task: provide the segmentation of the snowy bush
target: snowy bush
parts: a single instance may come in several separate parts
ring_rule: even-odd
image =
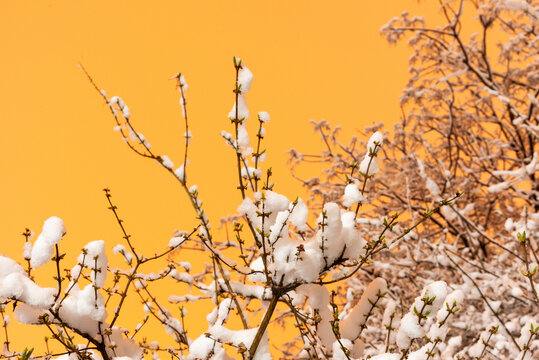
[[[164,247],[151,255],[139,253],[109,189],[104,190],[109,208],[125,238],[107,257],[104,241],[91,241],[77,254],[63,254],[60,250],[66,228],[62,220],[54,216],[45,221],[41,233],[32,245],[30,231],[24,232],[27,239],[23,255],[25,268],[9,257],[0,256],[0,306],[6,338],[2,357],[53,356],[48,344],[62,349],[53,354],[64,359],[138,359],[142,357],[182,359],[269,359],[273,357],[296,359],[530,359],[538,353],[539,311],[537,264],[539,210],[538,153],[538,71],[536,34],[539,21],[537,3],[518,1],[446,1],[440,6],[448,24],[435,28],[426,27],[423,19],[402,14],[381,30],[391,43],[410,34],[409,44],[414,47],[410,82],[401,99],[404,117],[392,137],[382,134],[380,125],[367,129],[366,143],[353,138],[347,146],[339,141],[337,131],[324,122],[314,123],[327,149],[314,157],[290,150],[293,167],[312,159],[321,162],[324,175],[302,181],[309,189],[309,199],[290,199],[275,191],[271,170],[262,167],[266,152],[262,145],[269,114],[261,110],[253,122],[246,101],[254,77],[241,59],[233,58],[236,78],[232,108],[228,115],[233,129],[220,133],[236,160],[239,201],[237,213],[222,220],[233,227],[234,240],[222,240],[206,214],[202,199],[204,194],[189,176],[189,146],[193,136],[189,128],[186,94],[188,87],[183,74],[175,75],[185,127],[185,151],[179,167],[168,156],[154,152],[145,136],[135,129],[128,106],[119,96],[110,97],[87,76],[108,106],[122,139],[135,154],[155,161],[174,178],[187,195],[196,220],[192,229],[177,231]],[[49,334],[45,350],[11,349],[8,338],[10,303],[17,322],[42,326]],[[481,31],[464,42],[462,17],[465,5],[475,9]],[[52,260],[56,266],[55,288],[40,287],[34,279],[35,271]],[[140,298],[139,323],[133,328],[124,327],[126,297]],[[499,46],[495,64],[487,48],[487,32],[506,31],[508,40]],[[170,339],[148,339],[137,334],[148,322],[164,328]],[[202,334],[189,333],[183,324],[186,317],[204,318],[208,325]],[[291,337],[283,344],[274,342],[268,331],[271,325],[282,326]],[[154,292],[155,285],[171,279],[180,284],[163,299]],[[184,303],[212,302],[206,314],[187,314]],[[194,252],[205,255],[206,263],[200,269],[185,261]],[[117,269],[109,265],[108,256],[122,257],[126,266]],[[141,271],[148,262],[160,270],[151,273]],[[257,131],[252,143],[247,125]]]

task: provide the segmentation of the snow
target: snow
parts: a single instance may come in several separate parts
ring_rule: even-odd
[[[534,329],[535,328],[539,326],[539,319],[535,320],[534,319],[530,317],[530,318],[526,319],[524,323],[521,328],[521,331],[520,336],[517,340],[517,342],[523,349],[523,345],[527,344],[529,339],[532,335],[531,331],[532,325]]]
[[[269,122],[270,120],[270,116],[268,112],[264,111],[260,111],[259,113],[258,111],[258,118],[260,122],[265,123]]]
[[[385,328],[391,327],[390,339],[390,343],[395,343],[396,332],[394,331],[399,327],[400,323],[400,318],[396,315],[397,302],[393,300],[389,300],[385,306],[385,309],[383,314],[383,318],[382,322]],[[393,319],[390,318],[393,316]]]
[[[163,155],[161,157],[160,155],[160,160],[163,166],[167,168],[168,169],[172,170],[174,168],[174,164],[167,155]]]
[[[433,312],[438,310],[442,305],[447,295],[447,284],[443,281],[436,281],[431,283],[424,288],[422,292],[423,295],[416,298],[414,303],[410,310],[412,310],[414,306],[419,310],[423,305],[424,302],[420,298],[427,297],[431,298],[435,297],[432,305],[425,306],[425,312],[428,311]],[[454,298],[458,300],[458,295]]]
[[[359,170],[360,172],[369,176],[376,174],[379,170],[379,165],[376,158],[375,157],[371,157],[367,154],[360,164]]]
[[[193,276],[188,273],[184,272],[180,273],[175,269],[173,269],[170,273],[169,275],[174,279],[178,281],[186,283],[192,285],[194,281],[194,280]]]
[[[364,199],[363,195],[361,193],[358,188],[358,185],[354,183],[350,184],[348,184],[345,188],[343,199],[343,206],[347,207],[351,207],[351,206],[363,201]]]
[[[125,247],[121,244],[117,244],[117,245],[113,247],[113,252],[114,254],[123,253],[126,251]]]
[[[37,308],[45,309],[51,306],[54,302],[54,298],[58,290],[54,288],[43,288],[39,286],[23,274],[19,272],[15,271],[0,279],[0,298],[9,299],[7,298],[15,299]]]
[[[127,358],[130,360],[140,359],[142,356],[142,349],[138,347],[134,340],[129,338],[124,338],[122,329],[116,326],[112,327],[112,333],[109,338],[110,342],[115,344],[116,346],[114,353],[109,355],[114,355],[113,359],[118,357]]]
[[[455,304],[455,308],[462,308],[462,304],[464,299],[464,294],[462,290],[458,289],[448,295],[445,299],[444,304],[440,309],[437,314],[437,322],[443,321],[447,317],[449,313],[448,309],[451,309]]]
[[[252,179],[261,179],[262,177],[262,171],[259,169],[252,167],[249,166],[247,170],[244,166],[243,168],[242,166],[241,173],[242,178],[247,179],[251,178]]]
[[[94,283],[98,288],[102,288],[104,286],[107,275],[108,258],[105,252],[105,242],[102,240],[98,240],[87,243],[83,249],[86,254],[81,253],[77,259],[78,263],[83,265],[92,270],[91,273],[91,278]]]
[[[53,216],[45,220],[42,231],[42,235],[46,238],[49,243],[54,245],[59,243],[61,239],[66,232],[66,230],[63,221],[59,217]]]
[[[414,302],[410,308],[410,311],[402,318],[399,329],[396,336],[396,343],[400,349],[407,349],[410,345],[412,339],[418,338],[423,336],[425,332],[423,328],[419,323],[418,317],[415,313],[415,311],[419,312],[422,308],[422,314],[432,317],[441,307],[447,295],[447,284],[443,281],[437,281],[429,284],[423,289],[420,296],[416,297]],[[452,302],[452,300],[458,301],[461,295],[456,291],[449,300]],[[427,298],[432,299],[432,304],[428,305],[423,299]],[[443,316],[444,312],[439,315]]]
[[[239,125],[238,128],[238,145],[241,147],[245,148],[249,147],[250,142],[249,141],[249,136],[247,131],[245,125]]]
[[[248,119],[249,115],[249,111],[247,107],[247,102],[246,104],[245,96],[240,94],[238,97],[237,106],[238,104],[238,120],[244,120]],[[228,118],[233,120],[236,119],[236,102],[234,102],[234,104],[231,110],[228,115]]]
[[[330,321],[334,318],[329,307],[330,294],[326,287],[318,285],[309,285],[298,288],[298,293],[302,293],[306,295],[313,313],[318,313],[321,319],[316,328],[318,336],[323,345],[327,348],[331,348],[336,339],[332,329]]]
[[[112,104],[118,104],[120,108],[125,106],[125,104],[123,100],[119,97],[118,96],[114,96],[110,98],[109,102]]]
[[[43,315],[45,312],[44,310],[28,305],[24,303],[19,303],[14,311],[14,315],[16,319],[17,319],[19,323],[30,324],[40,324],[39,317]]]
[[[354,340],[359,336],[366,324],[367,317],[370,311],[374,311],[373,304],[378,300],[378,294],[382,295],[387,292],[387,282],[382,278],[376,278],[366,288],[359,301],[345,319],[341,323],[341,333],[343,338]]]
[[[369,176],[373,175],[379,171],[379,166],[377,161],[376,156],[379,150],[383,143],[383,136],[380,131],[376,131],[371,137],[368,142],[367,146],[367,150],[364,158],[360,164],[359,171],[364,174]]]
[[[383,136],[381,132],[377,131],[370,137],[367,147],[367,152],[370,153],[374,152],[376,148],[376,152],[377,151],[379,150],[383,143]]]
[[[288,208],[289,202],[288,198],[286,198],[286,196],[280,194],[273,191],[266,191],[266,200],[265,202],[266,210],[272,212],[276,212],[285,210]]]
[[[31,263],[32,267],[39,267],[44,265],[50,261],[50,259],[54,253],[54,246],[59,243],[60,240],[66,232],[63,222],[60,218],[53,216],[45,221],[41,232],[33,246],[31,258]]]
[[[240,87],[241,94],[245,94],[246,93],[250,90],[253,78],[253,75],[251,71],[242,63],[242,67],[239,71],[238,78],[238,84]]]
[[[180,245],[186,240],[185,235],[181,235],[183,236],[175,236],[170,239],[168,243],[168,246],[172,248],[174,248]]]
[[[98,326],[97,322],[101,322],[105,321],[107,314],[104,304],[104,297],[98,292],[96,297],[95,289],[92,284],[88,284],[81,291],[77,285],[70,291],[70,295],[62,302],[62,306],[60,308],[60,316],[69,324],[85,332],[92,334],[97,334],[98,330]]]
[[[525,1],[519,0],[504,0],[500,2],[500,5],[504,6],[506,9],[516,11],[523,11],[528,10],[529,3],[528,5]]]
[[[488,187],[488,192],[493,193],[497,193],[503,191],[508,188],[511,184],[511,182],[509,181],[505,181],[495,184],[494,184]]]
[[[185,91],[189,90],[189,87],[185,80],[184,76],[185,75],[181,74],[179,76],[179,83],[180,85],[183,89]]]
[[[259,154],[253,154],[253,157],[260,163],[264,161],[265,161],[267,152],[265,151]]]
[[[339,344],[339,341],[335,341],[333,344],[332,348],[333,352],[333,360],[348,360],[348,358],[344,351],[343,352],[343,347],[347,350],[351,350],[353,345],[351,341],[347,339],[341,339]]]
[[[535,172],[539,171],[539,154],[536,152],[535,151],[532,159],[529,164],[528,163],[525,167],[526,173],[530,176],[532,176]]]
[[[453,359],[454,354],[456,349],[460,347],[462,342],[462,337],[460,336],[456,336],[449,339],[446,344],[446,348],[442,351],[441,356],[442,359]]]
[[[122,112],[122,114],[126,120],[129,120],[130,116],[130,112],[129,109],[125,103],[121,98],[117,96],[114,96],[109,99],[109,103],[110,105],[117,104],[120,109]]]
[[[309,228],[306,226],[308,215],[308,208],[301,198],[298,198],[297,203],[289,218],[290,222],[300,231],[305,231]]]
[[[359,233],[355,225],[355,212],[344,212],[341,216],[342,226],[341,237],[342,237],[346,246],[344,257],[350,259],[355,259],[363,252],[366,241],[360,237]]]
[[[338,205],[331,202],[325,204],[323,209],[326,217],[324,221],[326,225],[323,230],[321,229],[318,231],[317,236],[318,243],[328,264],[330,264],[342,254],[344,249],[344,240],[340,235],[343,226],[340,213],[340,209]],[[322,219],[322,214],[318,221],[321,224]]]
[[[401,358],[401,354],[396,354],[384,353],[386,354],[380,354],[372,357],[368,360],[398,360]]]
[[[8,257],[1,255],[0,256],[0,280],[5,277],[13,273],[25,274],[25,270],[15,261]]]
[[[408,356],[408,360],[427,360],[429,357],[428,353],[432,350],[433,345],[431,344],[427,344],[415,351],[410,353]]]
[[[423,336],[424,332],[423,328],[419,325],[417,316],[411,312],[409,312],[401,319],[401,323],[398,331],[396,335],[396,342],[397,346],[401,349],[405,349],[410,348],[411,340],[415,338],[419,338]]]
[[[186,182],[187,178],[186,179],[185,168],[185,164],[182,164],[181,166],[177,168],[174,172],[175,176],[182,182]]]
[[[208,337],[204,334],[196,339],[190,344],[189,349],[189,355],[187,359],[191,360],[200,359],[205,359],[209,357],[213,350],[216,342],[212,339]]]
[[[133,255],[129,252],[126,249],[122,244],[118,244],[113,248],[113,252],[114,254],[118,254],[118,253],[124,256],[125,259],[128,264],[131,264],[133,259]]]

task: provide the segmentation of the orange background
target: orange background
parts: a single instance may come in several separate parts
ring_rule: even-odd
[[[220,217],[235,212],[240,198],[236,190],[235,156],[218,133],[223,129],[232,131],[227,115],[233,104],[234,71],[231,57],[240,56],[255,75],[247,100],[251,113],[251,139],[255,139],[255,112],[265,110],[271,114],[265,144],[269,154],[264,166],[273,166],[276,190],[291,198],[304,193],[299,184],[288,174],[285,151],[292,147],[302,151],[315,151],[322,148],[308,121],[324,119],[342,126],[345,139],[368,125],[383,121],[389,130],[400,117],[398,97],[407,79],[407,60],[411,51],[404,45],[391,48],[379,34],[380,27],[403,10],[433,18],[438,16],[436,4],[411,0],[339,1],[120,1],[3,1],[0,6],[0,34],[2,54],[0,58],[0,165],[1,171],[0,252],[21,260],[24,227],[29,227],[39,234],[43,221],[54,214],[65,221],[68,232],[60,247],[68,254],[64,267],[71,267],[83,245],[95,239],[106,239],[108,249],[121,242],[120,232],[107,206],[101,188],[109,187],[136,245],[147,252],[153,251],[157,243],[163,250],[174,229],[190,230],[197,220],[177,182],[155,163],[135,156],[112,129],[113,121],[105,105],[76,64],[82,63],[108,95],[120,95],[131,109],[133,123],[149,140],[155,153],[168,155],[178,167],[183,159],[183,122],[172,75],[182,71],[190,87],[187,96],[192,138],[188,182],[199,186],[200,194],[215,228]],[[190,336],[194,338],[207,327],[202,314],[190,314],[195,317]],[[28,342],[26,337],[13,339],[19,346]]]

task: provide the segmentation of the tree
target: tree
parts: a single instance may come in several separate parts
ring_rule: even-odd
[[[536,324],[539,307],[537,292],[537,264],[539,211],[538,150],[538,73],[537,53],[538,3],[529,1],[441,1],[441,13],[447,22],[440,26],[427,26],[424,20],[405,13],[389,22],[381,32],[391,44],[406,38],[413,51],[410,61],[410,79],[401,97],[402,121],[395,127],[393,140],[385,143],[380,156],[383,160],[382,171],[366,188],[368,208],[358,213],[365,237],[379,229],[378,219],[384,214],[407,208],[411,217],[399,223],[403,230],[409,229],[411,223],[429,214],[431,219],[412,231],[402,246],[384,260],[392,264],[389,269],[404,268],[413,275],[400,289],[419,289],[432,279],[442,279],[452,283],[458,278],[472,306],[466,306],[457,315],[467,326],[460,331],[453,329],[453,353],[459,351],[473,358],[496,357],[517,358],[518,349],[525,349],[523,338],[518,339],[521,326],[530,320]],[[325,201],[339,201],[343,192],[357,192],[355,180],[350,177],[361,160],[361,143],[355,137],[347,144],[340,142],[337,129],[324,122],[314,124],[327,149],[314,157],[291,150],[292,168],[305,161],[318,161],[324,164],[324,178],[301,179],[311,190],[310,203],[318,207]],[[463,192],[459,201],[434,213],[431,205],[456,192]],[[404,282],[389,271],[374,268],[372,273],[398,283]],[[489,345],[475,344],[480,331],[486,331],[481,337]],[[498,325],[504,335],[492,335]],[[372,130],[378,130],[382,125],[375,125]],[[491,39],[503,39],[497,44]]]
[[[33,245],[27,230],[26,269],[9,258],[0,255],[0,291],[2,316],[7,313],[6,304],[13,304],[14,316],[21,322],[43,326],[50,332],[52,341],[62,348],[56,356],[88,359],[139,358],[144,354],[182,359],[271,358],[268,327],[272,323],[297,330],[297,336],[278,348],[284,358],[380,359],[450,359],[455,355],[482,359],[502,357],[529,359],[537,346],[538,320],[533,318],[539,305],[535,285],[537,237],[533,233],[537,225],[536,82],[536,63],[525,58],[514,68],[506,64],[506,72],[491,64],[485,41],[463,42],[461,32],[464,1],[440,4],[449,24],[440,28],[426,28],[421,19],[402,15],[381,30],[392,42],[409,32],[414,50],[412,79],[402,98],[403,120],[392,139],[371,127],[369,141],[360,147],[357,139],[344,146],[326,122],[314,124],[327,149],[313,157],[291,151],[293,164],[313,159],[324,164],[325,176],[303,181],[311,190],[309,201],[290,200],[274,191],[271,169],[262,169],[265,152],[262,145],[269,114],[259,111],[255,146],[248,136],[246,95],[251,88],[252,74],[241,59],[234,58],[234,105],[228,116],[234,131],[221,133],[236,159],[240,204],[237,215],[229,217],[236,239],[224,241],[217,236],[204,210],[203,193],[188,177],[189,129],[185,76],[175,75],[185,127],[185,153],[178,169],[166,155],[158,155],[131,121],[130,109],[119,96],[109,97],[88,77],[110,109],[118,131],[129,148],[138,155],[155,161],[175,178],[188,197],[196,222],[192,229],[177,232],[166,248],[149,255],[139,253],[109,189],[103,189],[110,209],[126,241],[113,249],[125,259],[126,268],[110,268],[103,241],[92,241],[83,248],[73,268],[64,268],[73,257],[61,253],[59,242],[66,231],[62,219],[50,217]],[[497,24],[514,35],[516,43],[500,51],[511,63],[533,52],[538,6],[521,2],[470,2],[478,10],[484,38]],[[189,334],[184,327],[185,310],[164,305],[210,300],[214,306],[207,315],[208,329],[204,334]],[[133,329],[121,328],[126,298],[137,295],[142,303],[141,323]],[[137,337],[138,331],[150,321],[162,325],[170,336],[170,345]],[[41,288],[33,279],[35,268],[54,261],[56,288]],[[183,295],[161,299],[152,291],[167,278],[188,286]],[[36,357],[28,348],[21,352],[9,348],[8,318],[4,316],[5,346],[3,357]],[[185,260],[195,252],[207,257],[206,267],[195,269]],[[142,270],[145,264],[154,263],[160,270],[149,274]],[[499,302],[494,298],[511,295]]]

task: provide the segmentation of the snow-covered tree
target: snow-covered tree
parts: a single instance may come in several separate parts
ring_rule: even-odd
[[[422,18],[405,13],[391,20],[380,31],[391,44],[406,39],[414,52],[410,58],[410,78],[400,99],[402,114],[401,122],[395,126],[392,138],[386,139],[378,155],[381,171],[366,185],[349,176],[362,166],[363,143],[354,137],[347,144],[340,141],[337,128],[331,128],[327,122],[314,123],[323,140],[324,152],[313,156],[291,151],[292,168],[306,161],[321,162],[324,176],[301,180],[310,190],[310,204],[319,210],[324,202],[342,200],[342,206],[350,207],[347,196],[357,196],[357,189],[365,189],[366,196],[359,197],[365,205],[355,207],[364,237],[380,229],[379,217],[390,212],[408,210],[409,217],[402,217],[396,229],[408,231],[413,223],[430,214],[430,219],[408,233],[405,241],[391,253],[383,255],[384,267],[374,265],[367,276],[382,276],[390,283],[406,306],[425,284],[433,280],[444,280],[466,293],[466,304],[457,314],[446,350],[441,351],[441,357],[451,359],[458,353],[463,358],[531,358],[532,336],[526,332],[532,321],[537,327],[539,308],[537,265],[539,214],[539,110],[539,73],[537,33],[539,22],[539,3],[532,1],[440,1],[440,12],[445,19],[445,24],[430,24]],[[458,201],[437,211],[432,205],[458,192],[463,194]],[[381,130],[382,124],[377,124],[365,132]],[[364,288],[364,281],[358,281],[351,288]]]

